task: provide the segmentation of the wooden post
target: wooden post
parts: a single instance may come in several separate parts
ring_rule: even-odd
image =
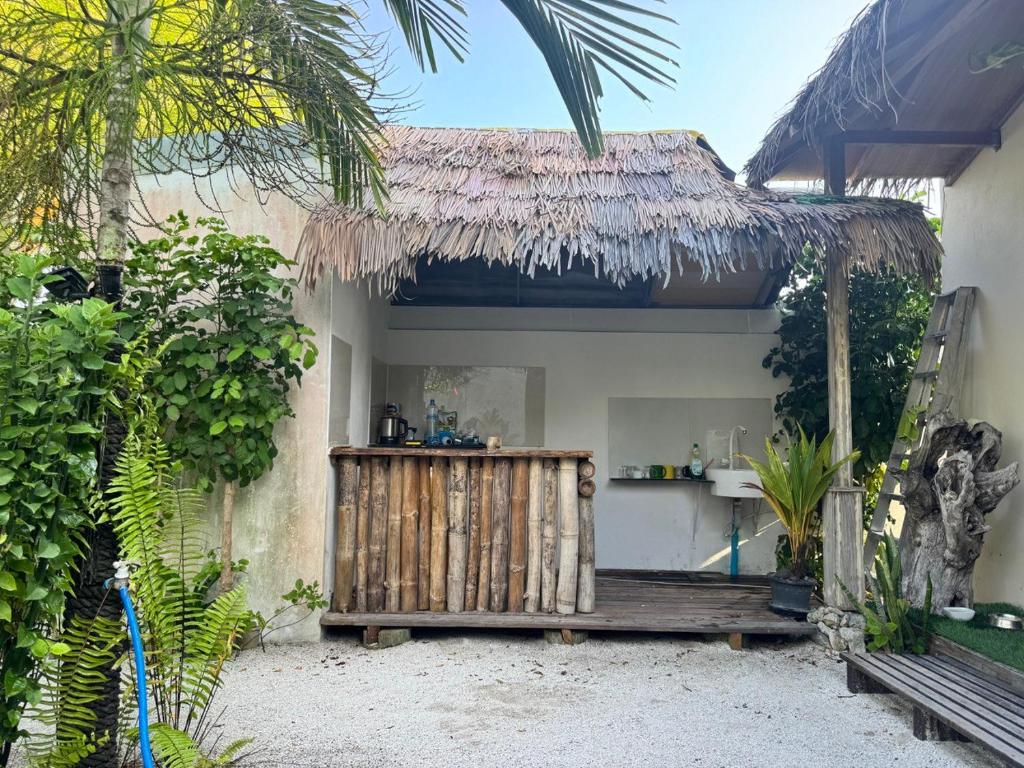
[[[559,568],[557,578],[556,609],[559,614],[573,614],[576,608],[578,567],[579,531],[578,479],[577,460],[572,458],[561,458],[559,466],[559,541],[560,549]]]
[[[402,508],[403,476],[401,457],[392,456],[389,465],[389,482],[386,545],[385,558],[386,562],[385,585],[385,608],[387,612],[396,612],[400,610],[400,584]]]
[[[482,460],[481,477],[480,543],[480,557],[476,607],[478,611],[488,611],[490,595],[491,555],[492,515],[492,497],[494,470],[494,458],[486,457]]]
[[[495,612],[505,611],[508,591],[509,543],[509,529],[511,482],[511,459],[499,458],[495,460],[492,500],[491,592],[490,599],[490,609]]]
[[[355,610],[359,612],[366,612],[368,607],[367,594],[369,570],[368,545],[370,521],[370,462],[364,458],[360,463],[358,485],[356,535]]]
[[[824,597],[827,604],[849,610],[854,608],[840,585],[844,585],[861,601],[864,595],[863,562],[862,497],[860,492],[852,487],[852,466],[847,462],[837,473],[825,498],[823,508],[823,543]],[[830,428],[834,431],[833,458],[847,456],[852,450],[852,413],[850,387],[849,337],[849,261],[846,253],[833,251],[825,254],[829,413]],[[826,142],[825,169],[826,193],[834,195],[845,195],[845,146],[841,141]]]
[[[556,537],[557,529],[558,497],[558,470],[554,459],[543,459],[543,510],[541,566],[541,612],[552,613],[555,609],[556,577],[556,567],[555,562],[557,543]]]
[[[434,457],[431,464],[431,529],[429,607],[431,611],[444,611],[446,590],[448,525],[447,514],[447,488],[448,462],[445,458]]]
[[[576,611],[582,613],[590,613],[594,612],[596,583],[595,558],[595,542],[593,500],[592,495],[580,495],[579,500],[579,516],[580,528],[579,551],[579,567]]]
[[[336,611],[347,612],[352,602],[355,570],[356,530],[357,466],[355,457],[345,456],[337,464],[336,546],[333,597],[333,606]]]
[[[429,459],[421,457],[418,461],[419,495],[418,546],[418,568],[417,610],[426,610],[430,609],[430,590],[431,510],[431,487],[430,464]]]
[[[385,549],[388,497],[388,484],[386,464],[384,458],[372,457],[370,466],[371,476],[371,512],[369,546],[368,610],[372,612],[382,612],[385,607],[384,589],[385,571]]]
[[[508,611],[513,612],[523,612],[524,606],[527,547],[527,513],[529,486],[529,461],[523,458],[517,458],[513,460],[511,502],[509,562]]]
[[[529,464],[528,512],[527,519],[527,566],[526,593],[524,597],[524,607],[527,612],[535,612],[539,609],[541,590],[541,563],[543,507],[544,495],[543,466],[541,458],[531,458]]]
[[[468,463],[467,458],[453,458],[450,462],[450,489],[448,519],[448,563],[447,586],[447,611],[457,613],[463,611],[465,602],[466,577],[467,499]]]
[[[418,462],[416,458],[407,456],[402,459],[402,495],[400,585],[400,610],[409,612],[416,611],[417,605],[418,556],[417,558],[419,482]]]
[[[465,598],[464,610],[475,610],[477,602],[477,592],[479,585],[479,574],[481,554],[480,547],[481,475],[481,465],[479,459],[471,459],[469,473],[469,514]]]

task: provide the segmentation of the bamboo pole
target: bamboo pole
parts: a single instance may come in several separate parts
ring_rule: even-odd
[[[531,458],[529,464],[527,531],[527,565],[526,592],[524,596],[524,607],[527,612],[537,612],[540,603],[541,587],[541,563],[543,500],[544,489],[543,476],[543,464],[541,458]]]
[[[402,459],[402,495],[400,585],[400,610],[409,612],[417,610],[417,594],[418,560],[417,554],[419,485],[418,462],[416,458],[407,456]]]
[[[359,470],[356,523],[355,611],[362,612],[367,611],[368,561],[368,543],[370,520],[370,462],[364,459],[360,464]]]
[[[400,583],[402,500],[402,462],[400,457],[394,456],[390,461],[388,473],[389,485],[385,560],[386,564],[385,583],[385,608],[387,612],[396,612],[400,610]]]
[[[465,603],[466,579],[466,548],[468,460],[464,458],[453,458],[450,462],[450,468],[448,524],[448,563],[447,586],[447,612],[459,613],[463,611]]]
[[[492,511],[491,582],[490,607],[493,612],[505,611],[508,591],[509,545],[509,527],[511,480],[511,459],[497,458],[495,462],[492,496]]]
[[[482,460],[481,477],[480,543],[480,559],[476,606],[477,611],[488,611],[490,595],[492,518],[492,498],[494,471],[494,458],[486,457]]]
[[[384,610],[385,549],[388,496],[388,485],[386,464],[384,458],[375,457],[371,458],[371,512],[369,545],[368,608],[369,612],[380,612]]]
[[[429,605],[431,611],[443,611],[445,607],[446,573],[447,567],[447,488],[448,462],[444,457],[434,457],[431,466],[431,535],[430,558]]]
[[[473,458],[470,462],[469,477],[469,519],[468,528],[469,532],[466,574],[465,599],[465,610],[472,610],[476,609],[480,561],[481,472],[480,460]]]
[[[335,566],[333,592],[333,606],[336,611],[347,612],[351,606],[353,593],[355,569],[356,529],[357,466],[355,457],[343,457],[336,465],[337,485]]]
[[[527,512],[529,488],[529,461],[523,458],[517,458],[513,461],[512,478],[510,528],[508,606],[509,612],[523,612],[524,606],[527,547]]]
[[[556,577],[556,567],[555,563],[557,544],[558,486],[558,470],[554,459],[543,459],[543,509],[541,563],[541,612],[552,613],[555,609]]]
[[[431,494],[430,463],[427,458],[419,458],[418,463],[419,495],[418,548],[418,587],[417,610],[426,610],[430,609],[430,569],[431,529]]]
[[[580,613],[590,613],[594,612],[596,582],[594,521],[593,500],[592,496],[580,496],[579,501],[579,517],[580,531],[578,564],[579,568],[576,609]]]
[[[560,549],[559,568],[557,578],[556,611],[561,614],[573,614],[576,608],[579,536],[578,474],[576,459],[562,458],[559,465],[559,545]]]

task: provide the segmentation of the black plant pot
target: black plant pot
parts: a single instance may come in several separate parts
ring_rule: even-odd
[[[770,607],[774,612],[791,616],[806,616],[811,610],[810,605],[811,597],[816,583],[814,579],[807,578],[801,579],[793,579],[770,574],[771,600]]]

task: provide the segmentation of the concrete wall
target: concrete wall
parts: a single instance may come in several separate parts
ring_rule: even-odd
[[[987,420],[1004,432],[1004,461],[1024,460],[1024,359],[1020,352],[1024,319],[1021,308],[1021,292],[1024,287],[1024,239],[1020,230],[1024,224],[1024,106],[1003,126],[1003,147],[997,152],[985,148],[955,184],[945,189],[943,211],[943,242],[947,253],[943,267],[943,287],[947,290],[964,285],[978,286],[979,292],[972,327],[963,410],[966,416]],[[1024,492],[1017,488],[987,519],[992,527],[976,569],[976,596],[979,601],[1005,600],[1024,605]]]
[[[370,358],[383,341],[384,303],[370,300],[366,292],[327,278],[312,295],[298,290],[293,307],[298,320],[313,329],[320,354],[317,365],[304,373],[300,387],[293,389],[291,400],[296,418],[282,420],[274,432],[279,454],[272,470],[257,482],[239,492],[235,514],[234,557],[249,559],[250,604],[267,616],[281,605],[280,596],[291,589],[296,578],[325,584],[328,562],[333,556],[333,516],[325,513],[333,503],[333,483],[327,455],[332,392],[347,394],[348,431],[354,441],[364,443],[369,421]],[[282,197],[272,198],[265,207],[255,202],[256,196],[241,189],[244,200],[233,193],[222,173],[212,179],[212,191],[224,210],[221,214],[233,232],[264,234],[278,250],[291,258],[308,215],[302,208]],[[181,209],[193,217],[211,214],[196,197],[190,181],[180,177],[142,179],[141,187],[150,211],[159,220]],[[314,616],[273,636],[277,642],[319,638],[320,628]],[[333,335],[350,348],[342,367],[350,371],[351,381],[331,383]],[[217,547],[221,496],[218,491],[211,500],[209,546]]]
[[[427,309],[391,307],[386,355],[389,361],[412,365],[543,366],[546,370],[546,447],[594,449],[599,474],[595,505],[598,567],[729,570],[730,502],[710,495],[706,485],[686,483],[624,484],[609,481],[608,399],[617,397],[774,398],[783,385],[759,364],[776,339],[777,315],[772,311],[702,310],[579,310]],[[754,502],[745,502],[740,563],[742,573],[765,573],[774,569],[774,545],[781,530],[768,508],[762,506],[754,532]],[[761,446],[763,435],[749,435],[742,446],[747,451]],[[677,463],[683,463],[689,445],[680,445]],[[736,423],[728,419],[720,426],[727,429]]]

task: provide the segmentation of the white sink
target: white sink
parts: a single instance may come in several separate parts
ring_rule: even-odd
[[[709,468],[706,472],[706,476],[713,484],[710,493],[716,496],[732,498],[760,498],[762,494],[757,490],[743,486],[744,483],[759,483],[759,479],[755,471],[751,469],[729,469],[728,468]]]

